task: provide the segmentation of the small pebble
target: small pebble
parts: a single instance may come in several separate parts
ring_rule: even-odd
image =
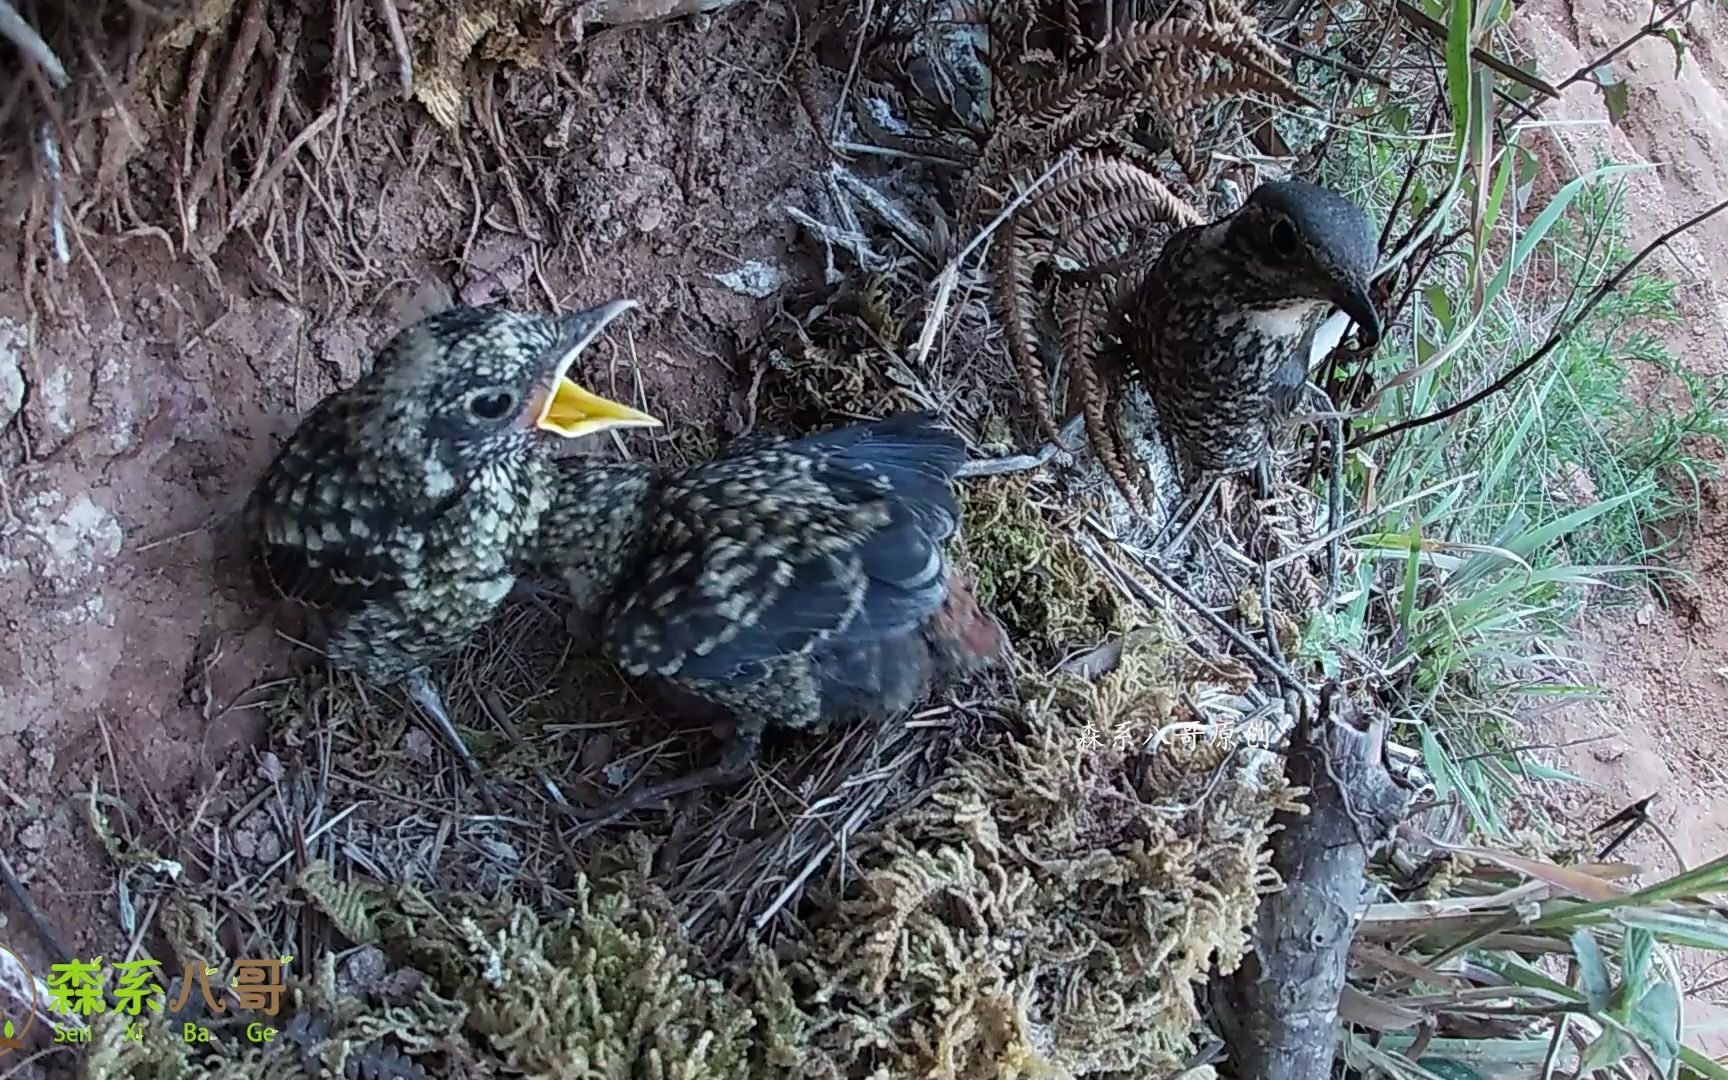
[[[347,995],[371,992],[384,978],[388,967],[385,955],[376,946],[366,945],[356,950],[343,961],[337,972],[337,988]]]
[[[26,849],[32,851],[40,851],[47,845],[48,837],[48,832],[44,823],[39,820],[26,825],[18,834],[19,843]]]

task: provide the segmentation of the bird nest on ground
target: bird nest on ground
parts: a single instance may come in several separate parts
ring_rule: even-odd
[[[1002,701],[970,706],[967,738],[956,738],[957,705],[887,733],[856,732],[787,753],[743,792],[711,794],[669,827],[567,846],[571,822],[535,791],[610,788],[653,752],[652,721],[621,729],[631,704],[621,684],[544,646],[560,632],[527,604],[443,673],[457,704],[487,698],[511,711],[500,745],[475,748],[519,799],[496,814],[479,809],[452,770],[436,774],[433,739],[405,714],[337,683],[277,698],[273,749],[202,804],[172,880],[163,874],[167,836],[146,835],[94,791],[90,818],[124,866],[125,893],[180,960],[200,957],[226,986],[237,958],[294,953],[280,1043],[259,1048],[234,1035],[191,1046],[165,1027],[129,1041],[117,1016],[98,1017],[85,1067],[88,1076],[281,1076],[315,1059],[357,1076],[622,1075],[646,1060],[663,1076],[1066,1075],[1173,1072],[1193,1050],[1196,984],[1239,960],[1260,894],[1277,885],[1263,864],[1271,814],[1295,803],[1273,758],[1230,731],[1247,714],[1245,669],[1200,658],[1156,620],[1055,674],[1023,673]]]
[[[255,1046],[236,1027],[247,1019],[189,1015],[217,1038],[193,1043],[156,1024],[130,1040],[119,1016],[98,1017],[82,1062],[87,1076],[281,1076],[318,1066],[356,1077],[598,1075],[843,1077],[1170,1074],[1185,1066],[1202,1034],[1197,987],[1241,959],[1260,897],[1278,884],[1265,862],[1273,814],[1298,805],[1275,759],[1248,737],[1267,713],[1242,665],[1197,651],[1170,621],[1140,607],[1061,516],[1058,478],[1031,474],[965,484],[969,528],[957,556],[1013,627],[1023,654],[1012,672],[894,725],[788,740],[770,751],[756,780],[582,840],[561,801],[592,807],[639,780],[685,773],[719,751],[655,708],[608,668],[577,656],[551,602],[516,602],[436,676],[471,747],[505,795],[488,809],[410,707],[348,681],[296,681],[274,689],[270,750],[199,799],[191,823],[157,830],[126,815],[120,793],[92,792],[90,820],[116,857],[139,939],[166,942],[170,971],[193,959],[224,987],[243,958],[293,954],[278,1041]],[[767,391],[765,418],[800,402]],[[832,341],[837,324],[812,320],[812,342]]]

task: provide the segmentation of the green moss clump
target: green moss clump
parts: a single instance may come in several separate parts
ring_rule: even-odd
[[[962,488],[963,511],[962,548],[975,572],[978,599],[1002,621],[1021,648],[1030,646],[1046,657],[1057,657],[1078,646],[1095,644],[1122,626],[1122,604],[1084,554],[1046,518],[1028,495],[1031,481],[1022,477],[1003,477],[965,483]]]

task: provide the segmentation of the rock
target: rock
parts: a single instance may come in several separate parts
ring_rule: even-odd
[[[26,388],[21,366],[23,336],[21,328],[7,320],[0,319],[0,429],[4,429],[22,408]]]
[[[429,734],[418,728],[410,728],[404,734],[401,741],[401,749],[404,756],[419,765],[429,765],[433,762],[435,749]]]
[[[347,957],[340,966],[336,978],[338,989],[345,995],[369,993],[376,988],[383,979],[387,970],[387,959],[376,946],[367,945],[361,947]]]
[[[784,270],[777,266],[752,259],[742,264],[737,269],[721,273],[709,273],[707,276],[736,293],[756,299],[765,299],[777,292],[786,285],[788,278]]]
[[[30,851],[41,851],[48,843],[48,830],[42,821],[38,820],[32,822],[19,831],[18,841],[23,848]]]
[[[1601,743],[1592,747],[1591,752],[1592,757],[1599,762],[1606,764],[1611,764],[1618,761],[1626,755],[1626,747],[1618,743]]]
[[[262,777],[274,783],[280,782],[285,776],[286,772],[279,756],[273,752],[265,751],[259,757],[259,772]]]

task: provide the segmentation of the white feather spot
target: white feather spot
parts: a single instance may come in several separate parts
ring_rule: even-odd
[[[456,479],[444,464],[435,457],[431,457],[426,460],[425,479],[426,493],[435,498],[440,498],[453,492],[456,487]]]
[[[1248,327],[1268,337],[1281,338],[1299,337],[1305,332],[1307,319],[1325,304],[1323,300],[1303,299],[1274,308],[1253,310],[1246,315],[1245,322]]]

